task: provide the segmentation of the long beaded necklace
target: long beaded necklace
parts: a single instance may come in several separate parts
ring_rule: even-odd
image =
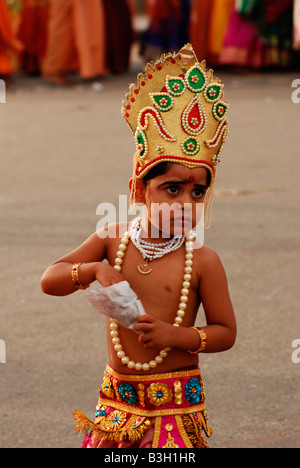
[[[161,351],[154,359],[147,363],[135,362],[128,357],[123,349],[119,336],[119,325],[115,320],[111,319],[111,325],[110,323],[112,342],[118,357],[122,362],[125,365],[130,369],[134,369],[138,371],[142,370],[146,372],[151,369],[155,369],[159,364],[161,364],[171,350],[171,348],[167,348]],[[183,237],[186,242],[185,248],[186,248],[185,262],[184,279],[182,286],[181,293],[180,302],[175,320],[173,326],[179,327],[183,320],[187,306],[190,286],[190,282],[192,277],[193,253],[194,248],[193,243],[195,238],[193,232]],[[119,251],[117,252],[117,256],[114,268],[121,273],[125,253],[131,238],[131,232],[126,232],[123,237],[119,246]]]

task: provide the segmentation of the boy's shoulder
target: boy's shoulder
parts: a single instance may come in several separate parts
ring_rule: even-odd
[[[204,259],[208,261],[213,260],[214,260],[219,257],[218,256],[217,252],[211,248],[205,245],[201,245],[196,242],[198,241],[195,241],[194,246],[194,255],[197,256],[201,257],[204,261]]]
[[[127,232],[129,227],[129,223],[122,222],[124,223],[116,223],[107,225],[98,229],[96,233],[97,235],[100,239],[104,239],[110,241],[114,241],[119,240],[123,238],[125,233]]]
[[[209,247],[204,245],[198,249],[195,243],[194,256],[194,263],[197,271],[202,273],[206,271],[209,272],[222,265],[221,259],[216,251]]]

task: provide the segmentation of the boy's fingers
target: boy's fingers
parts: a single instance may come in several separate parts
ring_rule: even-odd
[[[153,323],[154,320],[152,316],[148,314],[144,315],[139,317],[137,322],[140,323]]]
[[[145,323],[137,323],[134,325],[134,329],[137,331],[145,333],[151,331],[152,329],[151,324]]]
[[[151,336],[144,334],[140,334],[139,338],[138,339],[139,342],[145,346],[143,347],[153,347],[151,346],[152,340]]]

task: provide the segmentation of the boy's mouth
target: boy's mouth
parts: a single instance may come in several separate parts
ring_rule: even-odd
[[[192,224],[192,220],[190,218],[179,216],[181,217],[177,217],[173,219],[174,223],[181,223],[185,225]]]

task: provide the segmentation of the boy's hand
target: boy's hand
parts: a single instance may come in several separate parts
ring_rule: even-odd
[[[140,317],[134,327],[134,330],[140,333],[138,340],[142,344],[147,348],[156,348],[161,350],[165,348],[171,347],[175,347],[176,341],[175,342],[176,328],[172,325],[154,318],[150,315],[147,314]]]
[[[105,263],[99,262],[95,267],[95,277],[98,282],[104,287],[108,287],[123,281],[125,280],[124,276],[114,268],[111,266]]]

